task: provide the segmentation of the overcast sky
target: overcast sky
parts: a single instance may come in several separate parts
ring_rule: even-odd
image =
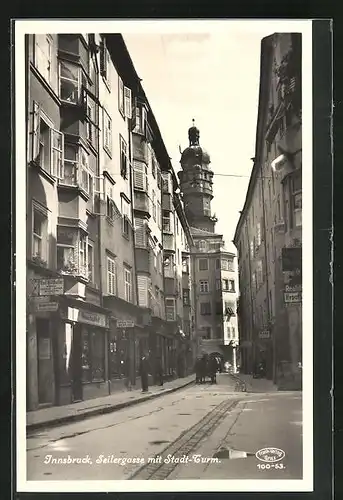
[[[183,149],[188,146],[188,129],[191,125],[193,117],[200,132],[200,145],[208,151],[211,157],[211,166],[214,173],[214,198],[212,202],[212,210],[219,218],[215,231],[223,234],[228,250],[236,251],[232,241],[239,216],[239,211],[243,206],[252,165],[251,158],[254,156],[258,98],[261,41],[263,37],[272,34],[273,30],[265,27],[259,31],[235,33],[230,32],[181,34],[123,34],[124,38],[156,118],[176,172],[180,169],[180,159],[179,146]]]

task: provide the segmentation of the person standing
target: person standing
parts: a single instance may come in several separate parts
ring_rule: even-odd
[[[142,392],[148,392],[148,372],[149,372],[147,355],[143,354],[140,361],[140,370],[141,380]]]

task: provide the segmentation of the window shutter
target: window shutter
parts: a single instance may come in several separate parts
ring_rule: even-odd
[[[139,218],[135,218],[135,244],[138,246],[146,247],[147,239],[146,229],[146,225],[144,220]]]
[[[125,116],[130,119],[131,119],[132,115],[132,100],[131,89],[127,88],[129,87],[124,87],[124,100],[125,112]]]
[[[104,41],[102,41],[100,47],[100,73],[106,80],[107,76],[107,52],[106,47]]]
[[[37,160],[39,153],[40,126],[40,107],[38,103],[34,101],[33,106],[32,112],[30,114],[31,119],[30,128],[31,143],[30,144],[30,160],[33,161]]]
[[[63,178],[63,167],[64,161],[63,163],[64,147],[64,135],[59,131],[54,129],[50,129],[50,141],[51,175],[59,179]]]
[[[145,186],[144,179],[144,165],[140,163],[136,162],[134,162],[134,187],[138,189],[144,190]]]
[[[138,302],[140,307],[148,307],[148,280],[147,276],[137,276],[137,280],[138,298]]]
[[[136,127],[138,123],[137,120],[137,99],[136,97],[132,97],[131,104],[131,130],[134,130]]]

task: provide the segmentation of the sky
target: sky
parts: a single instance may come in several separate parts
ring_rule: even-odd
[[[260,50],[262,38],[274,32],[265,26],[260,30],[238,32],[222,31],[218,32],[163,34],[156,33],[150,34],[122,34],[159,126],[175,171],[181,170],[179,146],[184,150],[188,145],[188,129],[192,124],[193,117],[200,132],[200,144],[211,156],[211,167],[214,172],[214,198],[212,202],[212,211],[219,218],[215,231],[223,235],[227,250],[237,252],[232,242],[239,217],[239,211],[243,208],[249,179],[253,164],[251,159],[255,154],[255,141],[258,105],[258,96],[260,73]]]

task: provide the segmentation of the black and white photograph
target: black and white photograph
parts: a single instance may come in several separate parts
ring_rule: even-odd
[[[313,491],[312,188],[312,25],[310,20],[173,20],[89,21],[20,20],[15,22],[16,166],[16,375],[17,489],[22,492],[163,491]]]

